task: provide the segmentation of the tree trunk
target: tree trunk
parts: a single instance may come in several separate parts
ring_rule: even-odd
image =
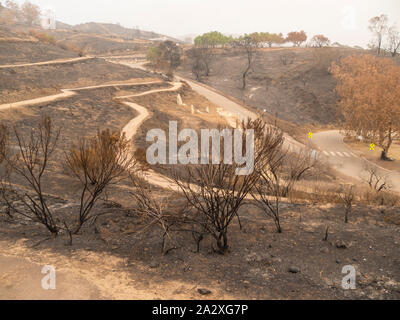
[[[210,72],[210,70],[209,66],[207,62],[204,62],[204,63],[206,70],[205,76],[208,77]]]
[[[245,90],[246,86],[246,77],[248,72],[248,68],[243,74],[243,78],[242,82],[243,80],[242,85],[242,89]]]
[[[389,150],[391,146],[393,141],[392,137],[392,133],[390,129],[388,137],[388,141],[386,145],[383,146],[383,150],[381,154],[381,159],[385,161],[387,161],[389,159],[388,156]]]
[[[244,73],[243,74],[243,84],[242,89],[245,90],[246,86],[246,79],[247,75],[250,70],[251,66],[251,62],[249,60],[248,66]]]
[[[225,229],[224,231],[220,231],[217,240],[218,253],[222,255],[224,255],[227,251],[229,247],[228,246],[227,232]]]

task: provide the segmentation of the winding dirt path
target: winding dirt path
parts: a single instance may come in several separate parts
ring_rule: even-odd
[[[0,69],[9,68],[27,67],[32,66],[54,65],[57,64],[65,64],[73,62],[85,61],[88,60],[95,59],[95,57],[88,56],[88,57],[71,58],[65,59],[52,60],[48,61],[32,63],[14,64],[4,65],[0,65]]]
[[[44,290],[41,284],[44,276],[41,272],[43,265],[33,262],[27,258],[6,255],[4,249],[4,253],[0,253],[0,299],[25,300],[43,300],[88,299],[92,300],[107,299],[153,299],[152,294],[142,290],[135,290],[121,281],[123,277],[128,283],[129,277],[124,271],[118,278],[114,274],[106,281],[101,281],[95,273],[84,273],[74,267],[69,268],[61,262],[57,262],[57,290]],[[76,91],[114,86],[125,86],[155,84],[163,81],[153,81],[137,83],[111,84],[71,89],[66,89],[60,94],[0,106],[0,110],[44,103],[66,98],[78,94]],[[128,139],[133,139],[139,127],[150,115],[147,109],[133,102],[121,101],[126,105],[132,108],[138,113],[123,129]],[[166,188],[172,187],[172,181],[168,178],[151,170],[144,176],[151,184]],[[172,87],[164,89],[157,89],[122,97],[114,98],[118,100],[162,92],[175,91],[181,89],[182,83],[173,83]],[[122,288],[123,293],[110,288],[109,282],[116,284],[118,288]],[[61,265],[62,269],[58,270]]]
[[[15,108],[29,106],[56,101],[68,98],[77,94],[76,90],[77,91],[96,89],[100,88],[129,86],[142,85],[148,85],[160,83],[164,81],[160,81],[140,82],[115,83],[91,86],[82,87],[69,89],[61,89],[62,93],[51,95],[33,99],[25,100],[17,102],[2,104],[0,106],[0,111]]]
[[[62,93],[48,96],[11,103],[4,104],[0,105],[0,110],[10,110],[14,108],[25,107],[61,100],[77,95],[79,91],[111,87],[136,86],[163,83],[160,79],[155,81],[139,82],[115,83],[91,86],[81,87],[69,89],[61,89]],[[146,108],[135,103],[126,101],[120,101],[134,110],[139,114],[129,122],[122,130],[126,135],[127,138],[133,141],[133,139],[136,134],[138,129],[142,124],[150,115],[150,114]],[[173,184],[171,179],[152,170],[149,170],[144,176],[149,183],[165,189],[171,189],[176,191],[179,189],[172,186]],[[155,89],[136,94],[116,97],[114,99],[120,100],[148,95],[156,93],[176,91],[182,87],[182,82],[174,82],[171,88]]]
[[[146,108],[135,103],[129,102],[121,102],[138,112],[138,116],[131,120],[122,130],[126,135],[127,139],[133,140],[134,137],[138,129],[141,125],[150,115]],[[173,83],[173,87],[164,89],[156,89],[137,94],[130,95],[117,97],[116,99],[124,99],[144,96],[156,93],[164,92],[177,91],[182,87],[182,83],[178,82]]]

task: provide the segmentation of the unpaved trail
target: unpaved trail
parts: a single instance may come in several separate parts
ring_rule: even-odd
[[[150,81],[148,82],[137,82],[115,83],[107,84],[92,86],[81,87],[69,89],[61,89],[62,93],[47,96],[38,98],[20,101],[18,102],[2,104],[0,106],[0,110],[7,110],[15,108],[35,105],[45,103],[51,102],[68,98],[77,94],[76,91],[96,89],[100,88],[113,87],[117,86],[120,87],[124,86],[145,85],[149,85],[153,84],[162,83],[162,81]]]
[[[38,98],[0,105],[0,110],[9,110],[16,108],[36,105],[64,99],[77,95],[78,91],[102,88],[113,87],[148,85],[164,82],[160,80],[154,80],[156,81],[115,83],[91,86],[82,87],[67,89],[61,89],[62,93]],[[150,115],[146,108],[131,102],[123,101],[121,102],[138,112],[138,115],[129,122],[122,130],[128,139],[132,140],[141,125]],[[172,188],[172,180],[149,169],[145,176],[149,183],[162,188],[178,190],[177,188]],[[182,87],[182,82],[175,82],[171,88],[155,89],[140,93],[130,95],[115,97],[115,99],[121,100],[130,98],[139,97],[156,93],[176,91]]]
[[[133,119],[123,128],[122,132],[125,133],[126,137],[132,141],[137,131],[142,124],[150,115],[146,108],[135,103],[125,101],[124,104],[130,107],[136,111],[139,114]],[[160,187],[164,189],[168,189],[176,191],[179,191],[179,188],[175,185],[171,179],[152,170],[149,170],[144,173],[144,178],[151,184]],[[161,92],[168,92],[175,91],[179,90],[182,86],[182,82],[177,82],[173,84],[173,87],[164,89],[157,89],[137,94],[119,97],[117,98],[120,99],[138,97]]]
[[[254,112],[228,98],[213,88],[195,81],[189,80],[180,76],[176,76],[177,80],[186,82],[195,92],[201,95],[213,103],[221,107],[224,111],[220,115],[226,118],[228,122],[234,127],[236,125],[235,121],[230,121],[228,120],[236,119],[240,121],[245,121],[249,118],[254,120],[259,116]],[[301,143],[295,140],[291,136],[284,134],[286,146],[290,148],[295,151],[299,151],[305,149],[305,146]],[[120,64],[133,68],[138,69],[149,72],[144,66],[147,62],[128,63],[130,62],[121,62]],[[117,62],[113,61],[113,63],[119,63]]]
[[[147,109],[135,103],[129,102],[122,102],[126,105],[132,108],[138,112],[138,116],[131,120],[122,130],[126,135],[128,139],[132,140],[141,124],[147,119],[150,115]],[[158,89],[147,91],[142,93],[124,96],[117,97],[117,99],[124,99],[128,98],[139,97],[151,94],[163,92],[177,91],[182,87],[182,83],[173,83],[173,87],[164,89]]]
[[[16,64],[0,65],[0,69],[9,68],[27,67],[32,66],[54,65],[59,64],[65,64],[73,62],[77,62],[95,59],[95,57],[87,56],[89,57],[83,57],[73,58],[63,59],[53,60],[41,62],[32,63]]]
[[[45,290],[42,285],[42,279],[47,275],[41,273],[44,266],[30,261],[24,258],[0,255],[0,300],[67,300],[77,300],[86,299],[95,300],[107,298],[102,295],[98,287],[77,273],[69,271],[56,271],[56,289]]]

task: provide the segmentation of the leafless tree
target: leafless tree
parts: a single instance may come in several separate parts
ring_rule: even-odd
[[[214,55],[213,48],[206,46],[199,47],[194,47],[187,51],[187,55],[191,61],[192,67],[192,72],[195,76],[197,80],[201,80],[202,76],[208,77],[210,73],[210,65],[213,59]]]
[[[107,187],[116,182],[126,173],[135,169],[135,161],[132,155],[130,145],[130,141],[126,139],[125,134],[118,132],[112,132],[108,130],[97,132],[97,135],[89,139],[82,137],[77,146],[72,148],[66,155],[66,163],[68,167],[81,184],[80,206],[78,224],[73,233],[75,234],[79,232],[83,224],[89,220],[96,217],[96,213],[92,213],[93,208]]]
[[[355,198],[354,190],[354,186],[350,185],[342,185],[338,193],[338,195],[345,208],[345,223],[348,223],[349,219],[349,214],[351,214],[352,210],[353,203]]]
[[[388,19],[387,15],[382,14],[382,15],[374,17],[369,20],[369,27],[370,32],[372,32],[375,38],[375,42],[374,42],[373,46],[377,48],[377,54],[379,55],[381,51],[382,46],[384,37],[387,32],[388,28]]]
[[[186,167],[186,181],[177,176],[175,179],[176,183],[180,188],[187,199],[189,204],[196,210],[199,215],[205,217],[203,227],[216,241],[217,248],[216,253],[225,254],[228,249],[228,230],[230,225],[234,218],[238,216],[238,211],[244,199],[249,192],[256,179],[255,175],[253,174],[242,179],[235,174],[236,166],[221,163],[217,165],[210,164],[193,167]]]
[[[162,231],[162,252],[165,256],[170,251],[179,247],[179,245],[174,235],[177,231],[187,231],[186,227],[190,224],[186,216],[187,204],[185,201],[182,205],[173,206],[170,197],[162,198],[156,197],[150,185],[145,180],[143,174],[136,172],[135,174],[131,174],[130,177],[134,190],[130,193],[133,199],[136,200],[137,204],[134,210],[148,222],[141,232],[144,232],[153,226],[156,225],[160,227]],[[168,240],[173,246],[167,249],[167,244]]]
[[[247,82],[247,77],[252,68],[254,61],[256,57],[257,49],[260,44],[256,39],[250,35],[245,35],[237,40],[236,42],[236,46],[243,49],[245,53],[247,61],[246,67],[244,71],[242,73],[242,90],[246,89]]]
[[[2,124],[0,126],[0,164],[2,163],[4,159],[4,154],[5,156],[6,152],[8,141],[8,131],[6,126]]]
[[[272,143],[279,144],[279,139],[276,140],[271,140],[269,145],[255,143],[254,166],[255,170],[249,174],[244,176],[237,175],[238,163],[226,164],[222,161],[218,164],[213,164],[186,166],[184,169],[184,174],[180,174],[175,171],[174,178],[175,182],[186,198],[193,214],[192,220],[197,222],[197,225],[208,234],[214,238],[217,248],[213,249],[220,254],[225,254],[229,248],[228,241],[229,227],[234,219],[238,218],[239,224],[241,225],[238,212],[246,197],[250,192],[259,178],[257,168],[261,167],[263,162],[267,158],[269,147],[276,148]],[[264,123],[259,119],[254,121],[250,120],[242,123],[243,130],[253,130],[256,136],[258,131],[265,127]],[[202,232],[198,233],[201,237]]]
[[[387,177],[379,173],[378,168],[374,165],[370,164],[366,161],[363,166],[364,172],[367,174],[361,178],[368,184],[371,189],[377,192],[379,192],[385,190],[389,188],[389,182],[387,181]]]
[[[396,57],[400,48],[400,33],[396,25],[394,25],[388,29],[388,50],[391,52],[392,56],[392,57]]]
[[[309,151],[291,152],[283,149],[281,144],[280,148],[276,148],[269,158],[267,163],[260,171],[260,180],[255,186],[252,195],[258,207],[264,211],[274,222],[278,233],[282,232],[280,220],[280,209],[281,199],[288,196],[295,185],[303,176],[315,166],[316,160]]]
[[[54,129],[50,117],[43,117],[36,130],[32,129],[28,139],[14,126],[13,133],[17,142],[17,152],[10,151],[9,148],[0,148],[1,156],[5,161],[10,172],[7,176],[7,180],[3,179],[3,183],[2,194],[5,201],[13,211],[33,221],[43,224],[50,232],[54,237],[58,234],[60,229],[52,211],[48,206],[43,184],[43,178],[48,168],[49,160],[55,149],[60,134],[60,130]],[[16,190],[11,180],[13,175],[16,175],[24,180],[29,187],[29,191]],[[22,210],[20,207],[15,205],[8,197],[7,190],[12,190],[15,195],[26,210]]]
[[[280,56],[280,60],[282,64],[286,66],[286,65],[290,65],[293,64],[295,57],[296,56],[292,53],[287,53],[289,54],[283,54]]]

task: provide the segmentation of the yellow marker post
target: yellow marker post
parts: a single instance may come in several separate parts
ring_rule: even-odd
[[[370,145],[370,150],[374,151],[373,150],[375,149],[375,145],[376,144],[372,143]]]
[[[310,139],[312,139],[312,134],[313,136],[312,132],[308,132],[310,133],[308,134]]]

